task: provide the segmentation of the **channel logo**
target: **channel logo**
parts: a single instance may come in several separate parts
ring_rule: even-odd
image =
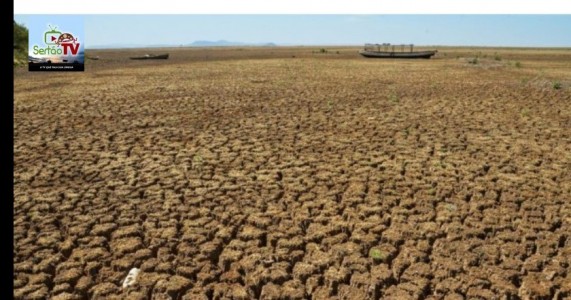
[[[72,30],[74,28],[59,28],[59,26],[54,24],[47,24],[47,28],[41,32],[41,39],[35,39],[36,43],[32,42],[32,31],[30,34],[29,71],[84,71],[84,55],[82,49],[82,41],[79,35]]]

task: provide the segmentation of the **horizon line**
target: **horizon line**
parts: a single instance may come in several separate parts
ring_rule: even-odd
[[[366,43],[358,44],[278,44],[269,42],[267,43],[254,43],[250,44],[246,43],[242,45],[193,45],[189,44],[179,45],[174,44],[156,45],[143,45],[121,46],[118,47],[112,44],[106,45],[85,46],[85,50],[105,50],[124,49],[167,48],[277,48],[281,47],[285,48],[290,47],[363,47]],[[433,44],[435,45],[412,44],[416,47],[439,47],[462,48],[493,48],[516,49],[532,49],[536,48],[541,49],[567,49],[571,50],[571,45],[565,46],[535,46],[529,45],[525,46],[493,45],[457,45]],[[402,44],[390,44],[395,46],[399,46]],[[411,44],[403,44],[407,46]],[[272,45],[266,45],[268,44],[274,44]]]

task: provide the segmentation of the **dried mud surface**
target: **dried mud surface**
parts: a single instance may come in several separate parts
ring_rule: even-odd
[[[356,49],[340,49],[340,53],[313,54],[311,48],[271,49],[179,50],[170,54],[173,60],[136,63],[124,59],[127,52],[99,51],[100,61],[88,61],[85,73],[31,73],[15,70],[14,127],[14,295],[16,299],[526,299],[564,299],[571,296],[571,50],[484,50],[502,55],[501,63],[470,65],[463,59],[478,51],[471,49],[444,49],[432,60],[402,61],[364,59],[355,54]],[[121,283],[133,266],[142,269],[136,285],[123,289]],[[551,88],[554,80],[562,83],[562,89]]]

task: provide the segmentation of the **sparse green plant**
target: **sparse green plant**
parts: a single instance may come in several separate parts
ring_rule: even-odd
[[[457,210],[457,206],[451,203],[446,203],[445,205],[445,209],[450,212],[455,211]]]
[[[557,90],[561,89],[562,88],[562,84],[559,82],[557,81],[553,83],[553,88]]]
[[[340,52],[338,51],[336,51],[336,54],[340,54]]]
[[[30,219],[31,221],[35,221],[39,218],[41,217],[41,213],[39,211],[35,210],[34,210],[30,212],[29,213]]]
[[[333,100],[329,99],[328,101],[327,99],[327,111],[332,111],[333,109],[333,104],[334,106]]]
[[[530,113],[529,109],[525,108],[521,110],[521,115],[524,117],[528,117]]]
[[[378,262],[385,261],[387,258],[387,254],[381,250],[377,248],[371,248],[369,252],[369,257],[373,259],[375,261],[380,261]]]
[[[390,93],[388,97],[390,102],[393,103],[399,103],[399,99],[398,95],[394,92],[393,92],[391,93]]]
[[[522,64],[518,61],[516,61],[514,65],[515,65],[516,68],[521,68],[522,66]]]
[[[409,127],[407,127],[403,130],[403,134],[404,133],[406,137],[408,137],[410,133]]]
[[[497,53],[494,57],[494,60],[499,61],[501,61],[502,60],[501,55],[500,57]]]
[[[326,49],[322,48],[318,51],[321,53],[327,53],[328,51]]]
[[[469,65],[470,64],[477,65],[479,62],[478,57],[474,57],[474,58],[468,60]]]
[[[193,157],[192,164],[192,168],[197,170],[201,171],[203,166],[203,159],[201,155],[199,154],[195,154]]]

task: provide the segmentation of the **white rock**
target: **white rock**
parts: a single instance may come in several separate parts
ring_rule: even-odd
[[[132,268],[129,272],[127,276],[124,280],[122,286],[124,288],[126,288],[136,283],[137,277],[140,272],[140,269],[136,268]]]

